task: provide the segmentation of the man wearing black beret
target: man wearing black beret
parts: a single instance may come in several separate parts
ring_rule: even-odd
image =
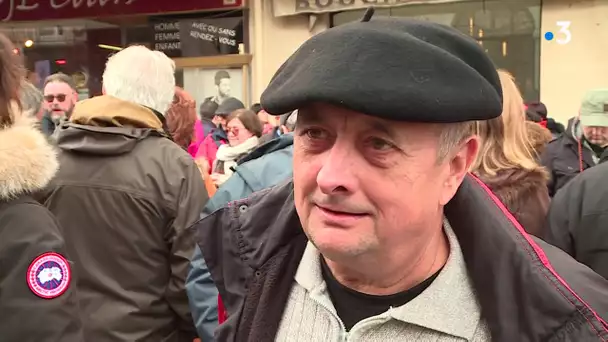
[[[448,27],[407,19],[371,19],[372,10],[361,21],[330,29],[306,41],[279,69],[261,98],[262,107],[272,115],[299,110],[294,140],[293,180],[229,205],[204,218],[198,225],[198,242],[229,316],[214,333],[217,341],[498,341],[608,341],[608,282],[557,249],[530,236],[483,183],[467,172],[479,149],[479,138],[473,133],[473,121],[496,118],[502,111],[502,90],[494,65],[475,41]]]

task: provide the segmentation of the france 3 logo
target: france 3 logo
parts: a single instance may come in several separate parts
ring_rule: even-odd
[[[571,21],[557,21],[555,26],[559,27],[557,34],[552,33],[554,32],[549,31],[544,34],[544,38],[548,41],[551,41],[555,39],[556,43],[561,44],[559,45],[564,45],[570,42],[572,38],[572,34],[570,30]],[[556,35],[558,36],[556,39]]]

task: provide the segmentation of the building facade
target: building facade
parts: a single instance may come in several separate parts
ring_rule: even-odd
[[[314,32],[360,19],[365,8],[374,6],[378,15],[410,17],[437,22],[451,26],[478,40],[498,67],[505,69],[514,75],[526,101],[542,100],[547,106],[549,115],[564,123],[570,118],[577,115],[583,94],[589,89],[601,87],[608,88],[608,65],[605,61],[605,53],[608,49],[608,1],[604,0],[406,0],[273,0],[274,20],[289,28],[292,36],[306,36],[302,31],[307,31],[314,21]],[[276,59],[286,58],[289,54],[279,55],[297,47],[295,41],[276,49]],[[551,32],[554,38],[550,40],[545,39],[546,32]],[[265,80],[257,86],[263,90]]]
[[[210,97],[237,97],[246,103],[250,103],[250,65],[252,57],[247,48],[248,32],[247,10],[241,0],[181,0],[177,1],[153,0],[12,0],[0,2],[0,17],[5,20],[0,24],[0,31],[9,37],[17,47],[16,53],[23,55],[30,80],[39,87],[48,75],[58,72],[62,72],[72,76],[77,84],[81,99],[101,94],[103,69],[109,56],[127,46],[138,44],[163,52],[175,61],[177,83],[191,93],[199,103]]]
[[[608,41],[608,0],[287,0],[184,0],[176,1],[154,0],[9,0],[0,2],[0,30],[11,38],[25,58],[32,80],[37,82],[49,74],[60,71],[70,74],[78,81],[83,99],[101,93],[101,76],[108,56],[130,44],[143,44],[166,53],[176,61],[178,82],[200,102],[211,96],[221,96],[219,82],[223,82],[222,91],[229,89],[230,95],[240,98],[247,106],[256,102],[277,69],[306,39],[328,28],[359,20],[367,7],[375,6],[378,15],[418,18],[451,26],[476,39],[499,68],[505,69],[514,75],[527,101],[540,100],[547,105],[550,115],[563,122],[577,114],[582,94],[589,88],[607,87],[608,65],[605,61]],[[554,40],[545,39],[546,32],[553,32]]]

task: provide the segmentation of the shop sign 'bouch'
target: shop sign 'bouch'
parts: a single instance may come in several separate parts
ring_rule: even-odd
[[[242,0],[180,0],[176,1],[162,0],[0,0],[0,21],[27,21],[61,19],[92,18],[112,16],[180,12],[242,7]]]
[[[463,1],[461,0],[274,0],[273,7],[275,16],[286,16],[307,13],[323,13],[347,10],[353,10],[366,8],[371,6],[378,7],[387,7],[419,4],[440,3]]]

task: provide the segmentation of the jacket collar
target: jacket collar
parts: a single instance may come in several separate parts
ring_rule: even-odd
[[[36,120],[22,113],[15,116],[15,122],[10,126],[0,130],[0,200],[6,201],[23,194],[30,194],[44,189],[57,172],[59,166],[54,148],[50,145],[46,138],[36,126]]]
[[[159,113],[147,107],[106,95],[91,98],[77,103],[70,118],[70,122],[77,124],[84,125],[106,127],[127,127],[155,129],[164,133],[162,115]]]

